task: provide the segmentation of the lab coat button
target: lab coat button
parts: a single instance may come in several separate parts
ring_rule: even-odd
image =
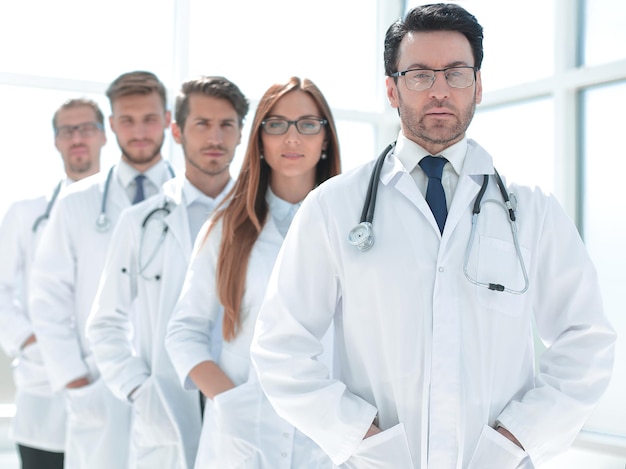
[[[290,433],[284,432],[283,435],[284,438],[289,438],[290,435],[288,434]]]
[[[284,452],[280,454],[282,455],[281,456],[284,458],[285,458],[289,455],[285,452]]]
[[[441,265],[438,269],[439,272],[444,272],[444,267],[441,267]]]

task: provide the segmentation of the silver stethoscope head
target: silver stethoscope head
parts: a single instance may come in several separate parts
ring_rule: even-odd
[[[98,232],[102,233],[106,232],[110,229],[111,225],[111,224],[110,220],[106,214],[106,213],[101,212],[97,218],[95,225]]]
[[[378,186],[378,181],[386,156],[392,152],[395,146],[395,141],[381,153],[375,162],[373,170],[370,177],[366,194],[365,201],[360,220],[360,223],[350,230],[348,237],[348,242],[362,252],[368,251],[374,244],[373,228],[372,226]]]
[[[367,251],[373,246],[374,242],[373,232],[372,228],[372,224],[368,222],[361,222],[349,231],[348,240],[351,245],[354,246],[363,252]]]

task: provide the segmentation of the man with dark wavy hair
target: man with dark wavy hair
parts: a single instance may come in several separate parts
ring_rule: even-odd
[[[201,402],[199,394],[182,389],[165,349],[164,340],[166,327],[181,289],[196,236],[201,226],[233,185],[229,168],[241,139],[243,122],[248,110],[248,101],[235,84],[222,77],[200,77],[184,82],[177,97],[172,134],[183,150],[185,161],[185,174],[165,183],[163,193],[126,210],[114,230],[99,288],[87,326],[87,334],[96,362],[105,382],[120,400],[132,404],[131,456],[130,467],[193,469],[201,430]],[[126,332],[132,329],[136,332],[132,338]]]
[[[575,227],[554,197],[532,188],[505,184],[494,169],[492,157],[465,133],[482,98],[482,28],[473,15],[454,3],[418,6],[388,28],[384,50],[387,96],[392,107],[398,110],[401,130],[395,143],[377,160],[328,181],[310,194],[301,207],[283,245],[258,319],[252,354],[262,386],[279,414],[319,444],[341,468],[517,469],[535,467],[569,447],[609,383],[614,355],[615,333],[604,315],[596,272]],[[331,378],[316,359],[322,348],[320,338],[333,323],[337,374]],[[533,323],[547,347],[536,372]],[[359,220],[367,194],[376,195],[374,217]]]

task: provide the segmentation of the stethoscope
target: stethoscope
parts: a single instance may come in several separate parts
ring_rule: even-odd
[[[482,184],[473,206],[472,215],[472,227],[465,253],[463,267],[464,275],[471,283],[493,291],[506,292],[514,294],[522,294],[526,292],[529,286],[529,281],[519,242],[517,231],[516,214],[517,205],[514,193],[508,193],[498,172],[494,169],[494,177],[504,202],[505,203],[491,199],[483,201],[483,197],[487,189],[490,175],[484,174]],[[507,213],[518,261],[524,280],[524,286],[519,290],[508,288],[501,284],[497,283],[481,282],[471,276],[468,271],[468,264],[474,242],[478,219],[482,203],[495,203],[502,207]],[[364,204],[359,224],[350,230],[348,237],[349,243],[364,253],[374,245],[374,238],[372,225],[375,207],[379,178],[386,157],[391,154],[395,146],[395,142],[387,147],[379,156],[376,161],[369,181]]]
[[[32,226],[32,232],[35,233],[41,223],[49,218],[52,209],[58,196],[63,185],[64,180],[61,180],[57,185],[50,200],[47,205],[45,210],[43,214],[38,217],[34,222]]]
[[[165,217],[171,213],[168,201],[164,200],[163,206],[155,208],[147,214],[141,224],[141,231],[138,258],[138,275],[147,280],[154,280],[158,281],[162,278],[159,274],[151,276],[145,275],[145,272],[155,259],[158,252],[165,241],[166,235],[170,227],[163,221],[163,226],[158,240],[155,246],[145,262],[145,257],[144,253],[145,239],[148,224],[152,218],[160,212],[164,213],[163,217]],[[121,273],[132,275],[127,267],[121,267]]]
[[[138,259],[138,274],[146,280],[155,280],[157,281],[161,279],[161,275],[147,276],[144,273],[155,259],[159,250],[165,241],[165,240],[169,227],[163,220],[163,226],[158,240],[155,246],[145,262],[144,261],[144,257],[145,235],[147,231],[147,226],[151,219],[160,212],[164,213],[163,217],[165,217],[171,213],[167,199],[165,200],[163,206],[155,208],[148,213],[141,224],[141,232]],[[125,273],[124,268],[121,272]]]
[[[109,170],[106,178],[103,193],[100,212],[96,220],[95,225],[97,232],[104,233],[110,230],[111,226],[111,222],[106,212],[107,203],[110,184],[115,165],[113,165]],[[172,178],[175,177],[175,173],[168,161],[164,160],[164,162]]]

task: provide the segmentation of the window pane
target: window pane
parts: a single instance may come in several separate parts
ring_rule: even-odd
[[[545,191],[550,192],[554,191],[554,110],[553,101],[549,99],[543,99],[482,111],[478,109],[467,135],[474,139],[491,154],[498,172],[509,182],[540,186]]]
[[[340,148],[342,163],[342,172],[346,172],[351,169],[375,158],[382,149],[388,144],[384,143],[380,149],[376,148],[374,129],[374,125],[367,123],[362,123],[337,120],[337,130]]]
[[[189,35],[189,59],[191,75],[206,74],[223,75],[235,82],[249,98],[258,99],[272,83],[285,81],[293,75],[311,79],[321,88],[332,108],[349,108],[363,110],[373,110],[380,105],[382,78],[378,76],[376,68],[379,51],[383,45],[377,43],[376,0],[319,0],[310,4],[295,3],[291,0],[245,0],[234,2],[208,2],[204,0],[190,0],[191,8]],[[345,24],[354,24],[355,20],[359,23],[356,32],[346,34]],[[208,24],[209,18],[217,18]]]
[[[28,1],[3,2],[0,17],[0,42],[3,46],[1,52],[0,71],[22,74],[40,75],[108,83],[123,72],[142,69],[154,72],[166,83],[172,82],[174,8],[172,0],[160,0],[156,9],[154,0],[108,0],[104,2],[86,2],[82,0],[57,0],[32,2]]]
[[[626,108],[626,81],[618,84],[591,89],[583,93],[585,143],[583,148],[584,162],[584,215],[583,230],[586,244],[597,268],[603,292],[604,305],[608,316],[615,329],[623,334],[626,329],[626,316],[624,312],[624,292],[626,256],[624,245],[624,232],[626,228],[626,208],[621,201],[621,189],[626,168],[626,162],[623,149],[616,145],[614,140],[606,136],[620,136],[623,131],[623,123],[616,115],[607,119],[607,103],[610,103],[610,110],[617,110]],[[586,427],[616,434],[626,435],[626,408],[623,397],[626,393],[626,355],[623,348],[619,347],[610,388]]]
[[[585,5],[585,12],[583,16],[585,22],[584,53],[584,65],[590,65],[601,64],[626,58],[626,29],[623,24],[626,17],[626,2],[622,0],[586,0]]]
[[[554,73],[554,21],[555,7],[554,0],[530,0],[522,2],[512,2],[504,4],[497,0],[488,1],[482,0],[451,1],[450,3],[457,3],[476,17],[484,31],[483,87],[486,92],[549,77]],[[408,8],[426,3],[419,0],[408,0]]]

